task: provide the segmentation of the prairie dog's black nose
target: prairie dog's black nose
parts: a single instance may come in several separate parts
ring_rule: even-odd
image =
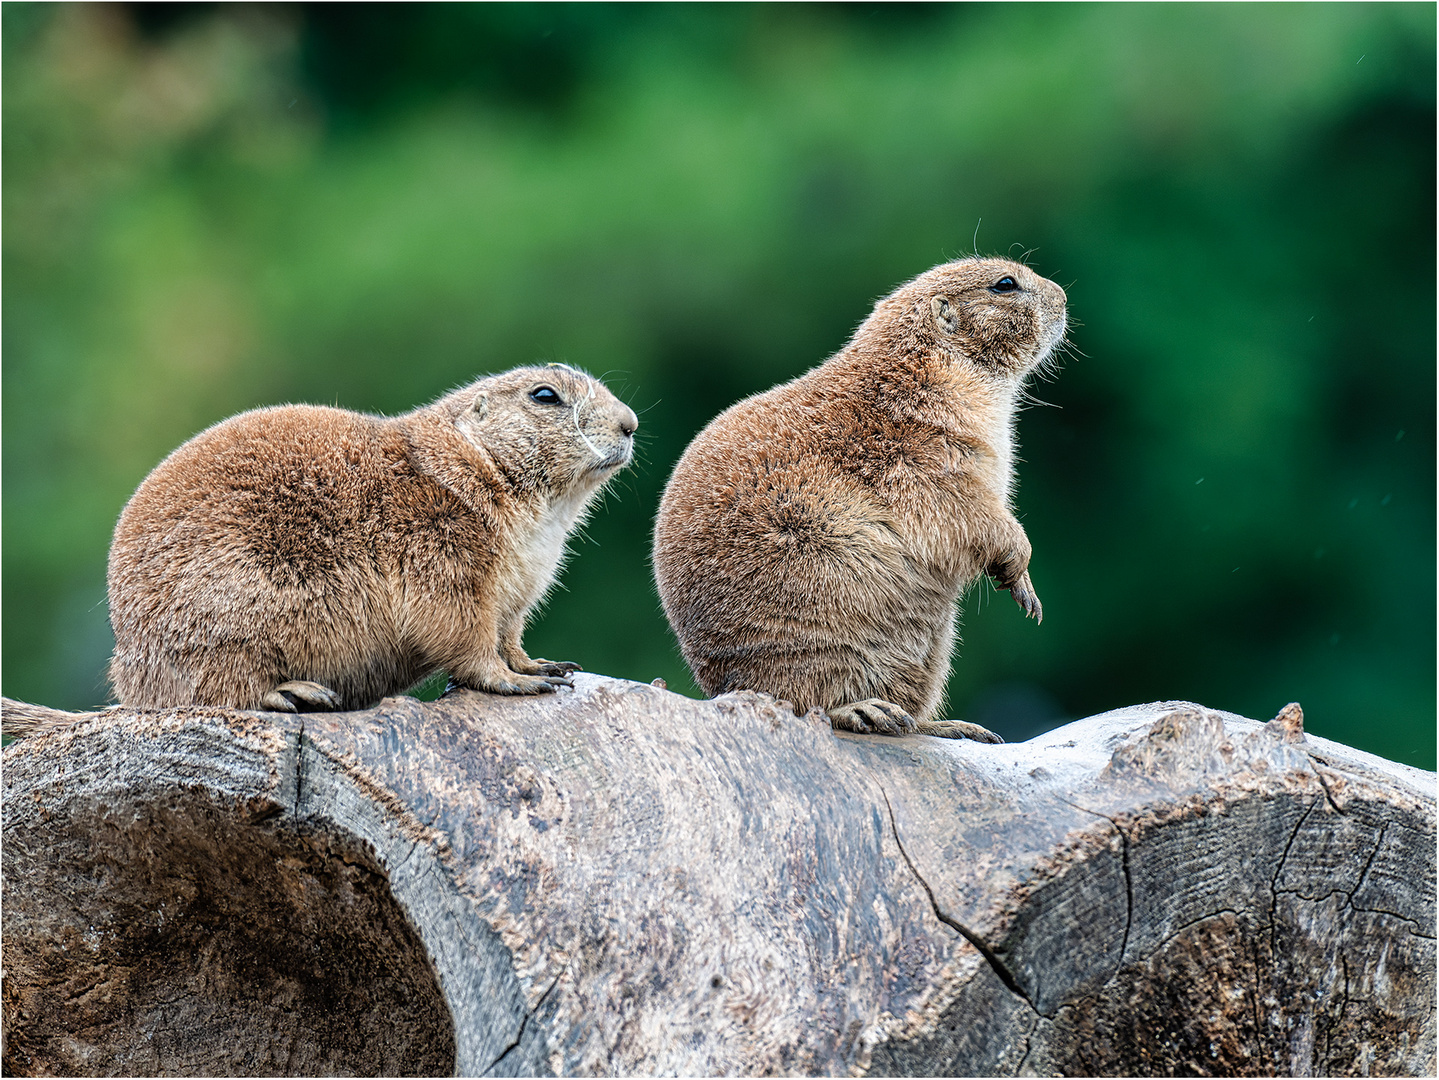
[[[638,427],[638,419],[635,413],[627,407],[621,406],[622,411],[618,417],[617,425],[622,433],[628,437],[633,436]]]

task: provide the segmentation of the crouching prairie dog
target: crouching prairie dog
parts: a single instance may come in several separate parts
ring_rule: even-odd
[[[664,492],[656,524],[653,560],[662,605],[697,681],[711,696],[740,688],[763,691],[789,701],[800,714],[818,706],[837,730],[1001,740],[978,725],[934,719],[945,693],[960,595],[980,575],[988,575],[1038,621],[1042,609],[1028,572],[1031,544],[1009,506],[1014,474],[1014,420],[1024,378],[1051,357],[1066,331],[1066,295],[1059,286],[1012,261],[973,257],[937,266],[883,298],[841,351],[805,375],[733,405],[710,423],[685,450]]]
[[[227,419],[180,446],[144,480],[121,514],[111,547],[108,572],[109,610],[117,646],[108,672],[120,704],[145,709],[197,704],[284,711],[359,709],[443,669],[456,685],[505,695],[552,692],[578,664],[530,658],[520,642],[527,618],[558,574],[566,538],[609,477],[630,461],[637,417],[598,381],[566,365],[520,368],[480,380],[395,419],[306,404],[264,408]]]

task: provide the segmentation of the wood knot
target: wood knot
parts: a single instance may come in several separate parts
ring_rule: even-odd
[[[1296,702],[1291,702],[1282,708],[1271,723],[1279,727],[1283,743],[1298,743],[1304,740],[1303,713],[1300,704]]]

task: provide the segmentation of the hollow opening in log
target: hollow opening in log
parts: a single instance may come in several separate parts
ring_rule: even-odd
[[[219,806],[203,790],[170,791],[152,800],[131,791],[112,799],[78,798],[7,836],[7,857],[25,849],[24,875],[6,874],[5,960],[42,976],[19,989],[8,979],[4,1012],[17,1019],[5,1042],[6,1074],[341,1074],[434,1075],[454,1072],[455,1044],[452,1019],[417,934],[390,892],[389,881],[362,844],[295,830],[292,818],[275,805]]]

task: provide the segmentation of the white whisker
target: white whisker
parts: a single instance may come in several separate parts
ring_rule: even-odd
[[[582,405],[588,406],[595,396],[594,385],[590,384],[584,399],[576,400],[572,406],[572,416],[575,428],[579,437],[597,459],[604,459],[608,456],[600,450],[589,438],[582,429],[580,418],[580,409]]]

